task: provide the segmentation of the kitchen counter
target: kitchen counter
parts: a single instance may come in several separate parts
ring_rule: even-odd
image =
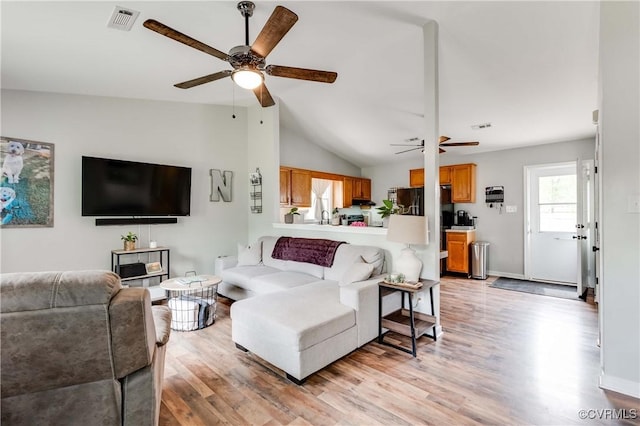
[[[387,235],[387,228],[379,227],[366,227],[346,226],[338,225],[340,226],[312,224],[295,224],[273,223],[272,226],[276,229],[302,230],[338,233],[345,233],[375,235]]]
[[[464,230],[452,229],[446,229],[445,232],[448,233],[469,233],[474,232],[477,230],[475,229]]]

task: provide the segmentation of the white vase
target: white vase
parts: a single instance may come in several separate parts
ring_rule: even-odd
[[[390,218],[389,216],[382,218],[382,222],[383,228],[388,228]]]

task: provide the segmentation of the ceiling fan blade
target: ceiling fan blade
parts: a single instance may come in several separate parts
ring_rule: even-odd
[[[453,142],[441,143],[440,146],[475,146],[479,145],[479,142],[477,141],[470,141],[466,142]]]
[[[439,139],[439,143],[441,144],[451,139],[449,138],[451,137],[445,136],[440,136]]]
[[[332,83],[336,80],[337,76],[336,72],[323,71],[275,65],[268,65],[265,70],[267,74],[273,76],[297,79],[328,83]]]
[[[232,72],[231,70],[225,70],[216,73],[194,79],[173,85],[178,88],[185,89],[191,88],[196,86],[211,82],[230,76]]]
[[[408,152],[420,149],[423,149],[422,145],[417,147],[413,148],[397,152],[394,154],[399,154]]]
[[[418,144],[390,144],[390,146],[398,146],[415,147],[421,147],[424,145]]]
[[[152,19],[150,19],[145,21],[143,25],[147,28],[160,34],[179,42],[225,61],[228,61],[229,58],[227,54],[192,38],[157,21]]]
[[[446,152],[444,149],[440,148],[439,149],[439,154]]]
[[[298,16],[293,12],[281,6],[277,6],[257,37],[251,48],[254,53],[264,58],[267,56],[298,20]]]
[[[275,105],[275,102],[267,88],[265,84],[263,84],[252,90],[256,96],[262,107],[269,107]]]

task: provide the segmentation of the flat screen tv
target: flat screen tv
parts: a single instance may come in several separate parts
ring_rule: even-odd
[[[190,216],[191,174],[191,168],[82,156],[82,216]]]

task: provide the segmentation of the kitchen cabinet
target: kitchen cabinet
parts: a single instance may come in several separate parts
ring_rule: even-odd
[[[290,205],[291,189],[291,169],[281,167],[280,170],[279,185],[280,183],[280,204],[285,205]]]
[[[311,172],[307,170],[281,167],[280,170],[280,203],[288,206],[307,207],[311,207]]]
[[[354,182],[354,178],[350,177],[343,177],[343,207],[350,207],[352,204],[353,194]]]
[[[475,231],[447,231],[446,234],[447,247],[448,255],[446,263],[448,272],[463,273],[469,275],[470,271],[470,262],[469,260],[470,244],[475,241]]]
[[[471,163],[467,164],[451,165],[451,185],[452,203],[476,203],[476,184],[475,180],[476,168],[475,164]]]
[[[370,200],[371,198],[371,180],[366,178],[353,178],[352,197],[353,199]]]
[[[439,179],[440,185],[451,185],[451,166],[441,166],[439,169]]]
[[[419,168],[421,169],[411,169],[409,172],[409,183],[410,187],[423,187],[425,183],[424,176],[424,168]]]
[[[451,201],[454,203],[476,203],[476,164],[469,163],[456,165],[442,166],[439,169],[439,181],[440,185],[451,185]],[[424,186],[424,168],[420,169],[414,169],[410,170],[410,187],[420,186]]]

